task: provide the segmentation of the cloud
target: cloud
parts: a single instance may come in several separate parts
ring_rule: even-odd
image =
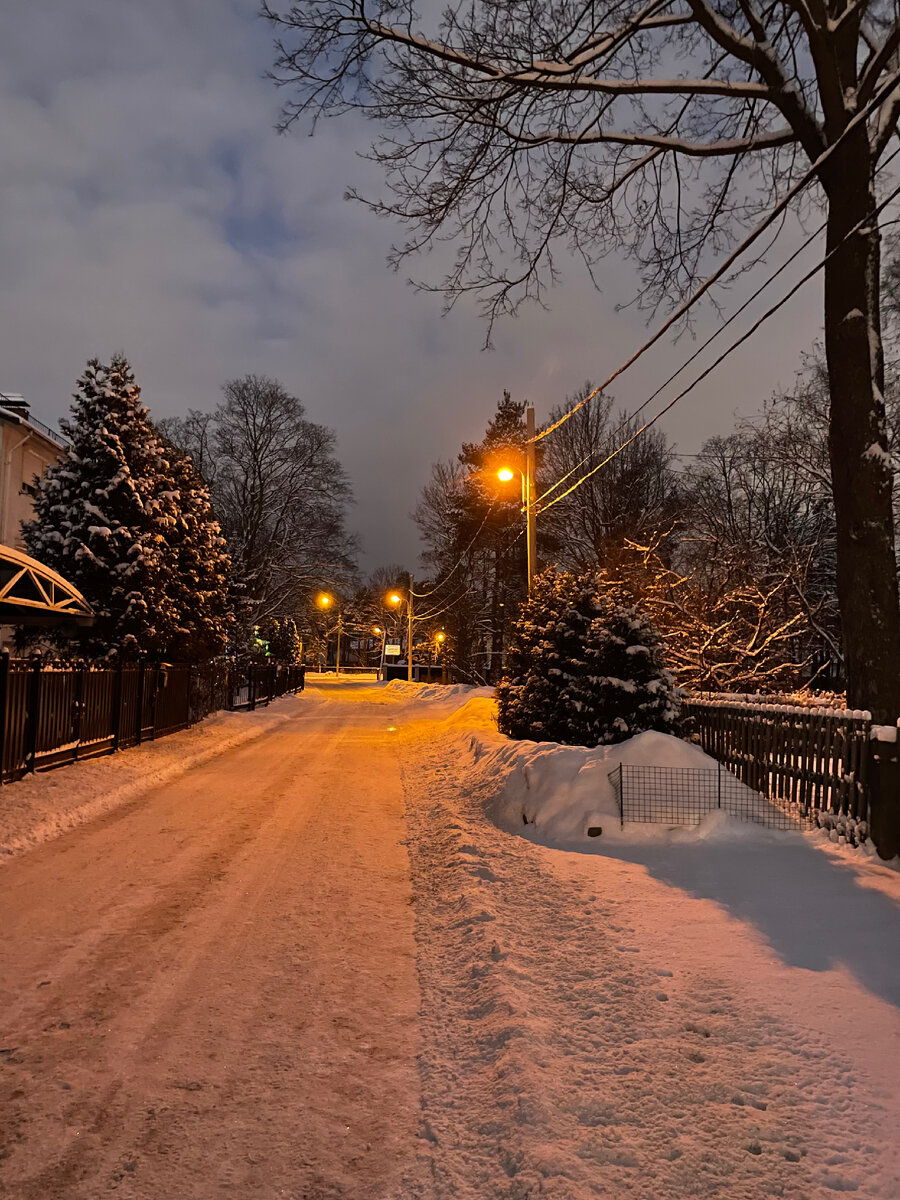
[[[634,287],[629,269],[611,260],[603,266],[604,292],[598,295],[574,264],[545,311],[533,309],[497,329],[495,353],[481,353],[484,328],[466,303],[442,319],[440,298],[413,293],[384,263],[397,229],[340,198],[350,183],[376,193],[381,180],[358,155],[373,131],[354,118],[324,124],[315,138],[274,134],[280,95],[263,76],[270,61],[270,33],[249,4],[216,0],[159,0],[138,6],[83,0],[77,5],[22,5],[6,17],[0,56],[0,130],[4,167],[0,180],[0,388],[22,391],[45,421],[60,416],[87,357],[125,350],[135,366],[148,405],[158,415],[215,405],[224,380],[249,371],[274,375],[305,401],[311,418],[333,426],[359,501],[351,519],[363,537],[367,565],[396,559],[415,565],[418,535],[408,518],[433,460],[454,456],[462,440],[478,440],[504,387],[537,403],[539,417],[589,377],[600,378],[646,335],[639,313],[614,311]],[[705,436],[729,428],[735,408],[753,406],[789,374],[819,326],[820,299],[814,293],[797,304],[767,340],[765,358],[748,349],[679,410],[667,427],[686,450]],[[636,369],[616,391],[623,403],[637,404],[687,351],[685,341]]]

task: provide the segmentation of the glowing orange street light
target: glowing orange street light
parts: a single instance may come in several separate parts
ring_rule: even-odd
[[[336,661],[336,674],[340,675],[340,660],[342,629],[342,613],[338,611],[337,630]],[[316,598],[316,602],[317,606],[324,610],[330,609],[335,603],[335,597],[332,595],[323,591],[318,594]],[[327,631],[326,634],[326,657],[325,664],[327,667]]]
[[[532,591],[533,578],[536,566],[536,520],[535,485],[535,426],[534,407],[529,405],[525,409],[526,423],[526,437],[524,459],[524,471],[518,469],[522,477],[523,495],[526,517],[527,563],[527,582],[529,596]],[[496,472],[500,481],[509,482],[515,478],[515,470],[505,465]]]
[[[445,638],[445,634],[443,632],[439,632],[436,636],[436,640],[439,644],[444,642]]]
[[[402,604],[406,599],[407,609],[407,653],[408,681],[413,682],[413,664],[412,660],[413,640],[413,623],[414,619],[413,610],[413,583],[412,576],[410,576],[408,593],[406,597],[395,591],[386,595],[385,600],[390,605],[396,607]]]

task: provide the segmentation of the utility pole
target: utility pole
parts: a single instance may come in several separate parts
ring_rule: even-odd
[[[525,477],[526,532],[527,550],[527,587],[529,597],[532,592],[533,578],[537,568],[536,559],[536,523],[535,500],[535,413],[533,405],[528,405],[525,411],[526,420]]]
[[[407,602],[408,610],[408,650],[407,654],[408,662],[408,682],[413,682],[413,667],[412,663],[413,645],[413,589],[414,585],[413,578],[410,574]]]
[[[342,613],[338,612],[337,633],[336,662],[336,674],[339,675],[341,667],[341,649],[342,627]]]

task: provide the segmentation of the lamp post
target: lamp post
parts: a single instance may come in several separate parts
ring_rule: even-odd
[[[534,407],[530,405],[525,409],[526,423],[526,442],[524,456],[524,472],[520,466],[516,467],[522,478],[522,496],[526,517],[527,573],[527,587],[529,596],[531,595],[534,575],[536,570],[536,516],[535,493],[535,420]],[[498,478],[503,482],[511,481],[514,477],[515,471],[508,465],[498,471]]]
[[[338,610],[336,630],[337,634],[336,657],[336,673],[339,677],[340,671],[340,660],[342,631],[342,613]],[[328,593],[320,592],[316,599],[317,606],[326,611],[332,608],[335,603],[335,597]],[[327,629],[326,632],[326,647],[325,664],[327,667]]]
[[[413,646],[413,623],[414,619],[413,606],[413,579],[410,575],[406,597],[408,630],[407,635],[408,682],[413,682],[412,650]],[[404,596],[396,591],[392,591],[386,598],[388,603],[396,608],[403,603]]]
[[[446,684],[446,663],[445,648],[446,636],[443,631],[439,631],[435,636],[436,648],[440,659],[441,671],[441,680],[442,684]]]
[[[378,671],[378,682],[383,679],[385,660],[385,654],[387,631],[376,625],[372,627],[374,633],[381,636],[381,646],[380,659]]]

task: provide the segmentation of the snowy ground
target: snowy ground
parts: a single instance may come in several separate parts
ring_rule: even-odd
[[[252,712],[223,712],[214,715],[188,730],[106,757],[78,763],[41,774],[27,776],[20,782],[0,789],[0,860],[57,836],[142,795],[150,787],[173,780],[191,768],[270,731],[304,711],[305,697],[286,696]]]
[[[900,873],[818,837],[713,827],[711,836],[587,837],[587,820],[605,819],[603,755],[511,746],[497,735],[487,694],[347,680],[318,683],[278,727],[3,865],[0,992],[0,1194],[23,1200],[238,1196],[325,1200],[585,1200],[596,1197],[826,1200],[841,1191],[889,1200],[900,1196],[898,1066],[900,1059]]]

